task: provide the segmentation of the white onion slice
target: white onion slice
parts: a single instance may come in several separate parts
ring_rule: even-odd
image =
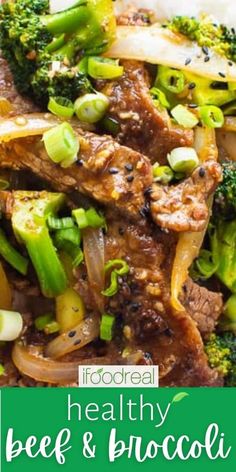
[[[76,326],[70,330],[60,335],[50,342],[47,346],[45,353],[47,357],[56,358],[62,357],[64,355],[79,349],[88,344],[98,337],[99,333],[99,319],[97,315],[90,315],[82,321]]]
[[[0,142],[7,142],[17,138],[20,138],[30,136],[40,135],[49,129],[58,124],[59,120],[54,116],[49,114],[38,113],[34,113],[36,114],[22,115],[6,119],[0,119]]]
[[[141,60],[154,64],[160,64],[191,72],[214,80],[223,81],[236,81],[236,63],[230,67],[227,59],[217,54],[213,51],[210,52],[211,59],[207,62],[204,62],[205,55],[200,47],[196,43],[189,40],[183,36],[174,33],[167,29],[163,29],[157,23],[155,25],[148,27],[121,26],[117,27],[117,38],[109,50],[105,55],[112,58]],[[191,59],[191,63],[187,64],[187,59]],[[218,74],[224,74],[225,78]]]
[[[49,0],[49,10],[51,14],[57,13],[63,11],[64,11],[74,6],[78,3],[78,0]]]

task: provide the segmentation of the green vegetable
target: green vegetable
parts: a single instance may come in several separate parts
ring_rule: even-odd
[[[127,275],[129,272],[129,267],[125,260],[119,259],[115,259],[107,262],[104,269],[106,274],[111,271],[111,280],[110,285],[106,290],[102,291],[102,294],[107,297],[111,297],[115,295],[117,293],[118,289],[118,278]]]
[[[80,247],[81,241],[81,233],[78,227],[74,226],[69,228],[59,229],[55,232],[54,237],[54,242],[56,246],[59,250],[62,250],[72,257],[72,263],[73,267],[77,267],[83,261],[84,257],[83,253]]]
[[[64,205],[65,199],[64,194],[55,194],[46,192],[34,192],[18,191],[14,193],[14,204],[12,210],[12,223],[14,232],[18,240],[25,245],[37,274],[42,293],[47,297],[54,297],[64,292],[67,286],[67,278],[65,272],[57,254],[56,250],[50,237],[47,222],[49,215],[55,215],[60,208]]]
[[[174,172],[187,173],[189,173],[193,171],[199,164],[199,160],[196,151],[192,148],[184,147],[180,147],[182,148],[176,148],[167,155],[167,159],[170,165]]]
[[[185,86],[185,78],[183,72],[164,66],[158,66],[158,72],[155,84],[158,87],[159,84],[165,89],[170,92],[175,94],[179,94],[180,93],[184,90]]]
[[[9,241],[1,228],[0,229],[0,255],[13,267],[19,272],[23,275],[27,275],[28,265],[28,260],[19,253],[9,242]]]
[[[3,365],[1,363],[0,366],[0,376],[4,375],[5,373],[5,369]]]
[[[124,67],[119,65],[119,60],[115,60],[107,58],[99,57],[89,57],[88,60],[88,75],[94,79],[114,79],[118,78],[122,76],[124,71]]]
[[[223,113],[220,108],[217,107],[212,105],[208,105],[210,106],[204,106],[200,107],[200,116],[202,123],[206,126],[210,128],[220,128],[223,126],[224,122],[224,117]]]
[[[64,98],[65,97],[50,97],[48,105],[48,109],[49,111],[57,116],[64,118],[68,118],[68,119],[72,118],[72,117],[74,113],[74,107],[73,103],[69,100]]]
[[[193,17],[181,16],[176,16],[168,23],[168,27],[174,32],[181,33],[188,37],[192,40],[197,42],[201,47],[205,46],[211,48],[219,54],[226,56],[230,60],[236,61],[236,37],[235,30],[227,28],[225,25],[212,22],[207,18],[199,20]]]
[[[154,180],[155,182],[159,182],[163,184],[167,184],[171,182],[172,181],[174,177],[174,173],[170,167],[166,166],[159,166],[154,165],[153,168],[153,172]]]
[[[198,118],[184,106],[182,105],[177,105],[176,107],[171,110],[171,114],[178,124],[182,125],[185,128],[194,128],[198,123]]]
[[[87,211],[81,208],[73,210],[72,212],[72,216],[73,216],[77,224],[80,229],[84,229],[88,227],[97,228],[106,227],[106,222],[104,217],[98,213],[95,209],[91,207],[91,208],[87,210]]]
[[[73,129],[69,123],[65,122],[50,129],[43,134],[43,139],[46,150],[49,157],[52,161],[56,163],[61,165],[61,167],[68,167],[76,161],[80,146],[79,141]]]
[[[112,334],[114,324],[115,322],[115,318],[113,315],[107,314],[103,314],[102,317],[100,327],[100,338],[105,341],[111,341],[113,336],[113,332]]]
[[[106,50],[114,39],[116,26],[112,0],[81,0],[72,8],[49,16],[49,0],[17,0],[13,3],[9,1],[0,6],[0,46],[10,66],[17,87],[20,92],[29,95],[42,106],[46,107],[51,96],[56,97],[61,96],[73,102],[81,94],[92,90],[92,86],[83,71],[77,69],[78,58],[81,53],[97,55]]]
[[[219,373],[225,377],[225,386],[230,387],[236,387],[236,335],[230,332],[226,332],[219,335],[211,334],[210,337],[205,346],[206,354],[207,354],[209,363],[211,367],[216,369]]]
[[[195,262],[195,270],[197,270],[200,278],[207,280],[207,279],[211,278],[213,274],[217,271],[218,266],[217,262],[213,260],[213,256],[212,252],[205,249],[202,249],[198,257]]]
[[[53,314],[49,313],[51,314],[48,314],[42,315],[36,318],[34,323],[37,330],[42,331],[44,330],[47,325],[48,324],[54,319]]]
[[[166,96],[164,92],[156,87],[154,87],[150,89],[150,93],[152,97],[154,103],[157,108],[160,106],[164,108],[170,108],[170,104],[168,101]]]
[[[51,215],[48,218],[47,223],[49,228],[54,230],[63,229],[73,228],[75,225],[74,220],[70,217],[58,218]]]
[[[80,121],[92,124],[97,122],[101,120],[104,116],[109,106],[109,100],[104,94],[100,93],[93,94],[87,94],[78,98],[75,102],[74,106],[75,108],[75,112],[77,116]]]
[[[224,314],[226,317],[228,319],[234,323],[235,321],[236,323],[236,294],[234,294],[230,296],[225,305],[224,310]]]
[[[223,176],[223,180],[217,188],[215,194],[214,207],[214,211],[217,220],[217,214],[224,219],[232,219],[236,217],[236,163],[231,161],[226,161],[222,163]]]

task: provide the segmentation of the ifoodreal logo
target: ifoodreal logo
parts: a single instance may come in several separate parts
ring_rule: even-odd
[[[79,387],[86,387],[109,388],[119,387],[124,388],[124,387],[145,388],[157,388],[159,385],[159,373],[158,366],[117,366],[99,365],[101,366],[91,366],[87,365],[85,366],[79,366]]]

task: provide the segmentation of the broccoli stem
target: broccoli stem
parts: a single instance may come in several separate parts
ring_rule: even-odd
[[[43,15],[39,17],[41,22],[51,34],[56,36],[64,33],[71,34],[78,30],[78,28],[89,20],[90,12],[87,6],[79,6],[78,7],[58,13],[50,15]],[[80,2],[84,5],[86,2]]]
[[[64,195],[45,192],[38,193],[36,192],[26,192],[20,191],[14,193],[14,201],[12,215],[12,221],[14,233],[19,240],[25,244],[33,265],[37,274],[42,292],[47,297],[54,297],[64,292],[67,286],[67,278],[64,270],[51,239],[47,225],[47,220],[49,215],[55,215],[64,203]]]

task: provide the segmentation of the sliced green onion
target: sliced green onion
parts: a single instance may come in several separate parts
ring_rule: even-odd
[[[186,147],[183,147],[179,148],[175,148],[171,153],[167,155],[167,159],[170,165],[174,172],[187,173],[192,172],[199,164],[199,159],[195,150],[196,149]]]
[[[197,125],[199,121],[197,117],[184,106],[182,105],[178,105],[171,110],[171,114],[178,124],[182,125],[185,128],[193,128]]]
[[[81,234],[79,228],[75,226],[75,227],[64,229],[60,229],[56,231],[55,237],[56,245],[61,249],[63,249],[63,244],[66,240],[76,246],[80,246],[81,240]]]
[[[129,273],[129,267],[125,260],[119,259],[115,259],[107,262],[104,269],[105,271],[105,275],[108,271],[112,270],[111,275],[111,279],[109,287],[105,290],[102,291],[102,294],[107,297],[111,297],[115,295],[117,293],[118,289],[118,277],[124,276],[125,275]],[[121,266],[120,268],[118,267]]]
[[[236,294],[234,294],[230,296],[230,297],[227,301],[224,308],[224,314],[230,321],[235,322],[236,320]]]
[[[75,219],[77,224],[80,229],[84,229],[88,227],[89,226],[93,228],[99,228],[104,227],[106,226],[106,222],[104,217],[99,214],[94,208],[90,208],[89,210],[85,211],[84,209],[80,208],[72,211],[72,214]]]
[[[55,163],[59,164],[63,167],[67,167],[76,161],[80,146],[79,141],[70,124],[65,122],[47,131],[43,135],[43,139],[46,150],[49,157]]]
[[[50,97],[48,105],[48,109],[49,111],[57,116],[64,118],[68,118],[68,119],[72,118],[72,117],[74,113],[74,107],[73,103],[69,100],[63,97]]]
[[[163,184],[167,184],[172,181],[174,177],[174,173],[172,169],[170,167],[166,166],[155,166],[154,164],[153,169],[154,182],[159,182]]]
[[[86,57],[83,57],[80,61],[77,66],[78,71],[86,75],[87,75],[88,71],[88,57],[84,56]]]
[[[88,73],[92,78],[97,79],[114,79],[118,78],[122,76],[124,72],[124,67],[119,65],[119,60],[115,60],[101,57],[89,57],[88,62]]]
[[[209,250],[202,249],[200,252],[198,259],[195,262],[196,266],[202,278],[206,280],[210,278],[217,271],[218,265],[213,261],[213,257],[212,252],[208,251]]]
[[[45,334],[49,335],[52,334],[59,332],[60,328],[60,326],[58,322],[54,321],[53,321],[49,323],[45,326],[44,330]]]
[[[101,120],[104,116],[109,106],[109,100],[104,94],[100,93],[88,93],[83,96],[79,97],[75,102],[74,106],[75,108],[75,112],[77,116],[80,121],[92,124],[97,122]]]
[[[73,209],[72,214],[75,219],[77,224],[80,229],[84,229],[88,227],[88,222],[86,214],[86,212],[83,208],[79,208],[79,209],[74,210]]]
[[[21,314],[17,312],[13,311],[0,310],[0,341],[13,341],[19,337],[22,331],[23,325],[23,320]]]
[[[162,87],[163,87],[170,92],[175,94],[179,94],[180,93],[184,90],[185,86],[185,79],[184,74],[180,71],[164,66],[159,66],[158,69],[158,73],[157,77],[156,84],[160,83]]]
[[[104,217],[99,214],[94,208],[91,208],[86,211],[86,217],[88,222],[88,226],[89,226],[93,228],[100,228],[106,226],[106,222]]]
[[[207,106],[204,106],[200,107],[200,118],[204,125],[210,128],[220,128],[223,126],[224,122],[224,115],[221,109],[215,106],[211,105]]]
[[[75,251],[74,250],[74,255],[71,257],[73,257],[72,264],[73,267],[77,267],[82,263],[84,259],[84,255],[83,251],[79,248],[77,251],[77,255],[75,255]]]
[[[5,369],[3,365],[1,363],[0,366],[0,376],[4,375],[5,373]]]
[[[47,220],[47,222],[49,229],[53,229],[55,230],[73,228],[75,225],[74,220],[70,217],[58,218],[53,216],[49,216]]]
[[[23,275],[27,275],[28,264],[28,260],[19,253],[9,242],[2,229],[0,229],[0,253],[3,258],[13,267],[19,272]]]
[[[47,314],[37,317],[34,322],[35,326],[37,330],[42,331],[44,330],[47,324],[51,323],[54,318],[53,314],[49,313],[51,314]]]
[[[101,339],[105,341],[111,341],[113,336],[113,332],[112,334],[114,324],[115,322],[115,318],[113,315],[107,314],[103,314],[101,319],[100,330],[100,339]]]
[[[170,108],[170,104],[167,99],[165,93],[156,87],[154,87],[150,89],[150,93],[153,99],[155,105],[160,105],[164,108]]]
[[[2,178],[0,178],[0,190],[5,190],[9,188],[10,184],[8,181]]]

